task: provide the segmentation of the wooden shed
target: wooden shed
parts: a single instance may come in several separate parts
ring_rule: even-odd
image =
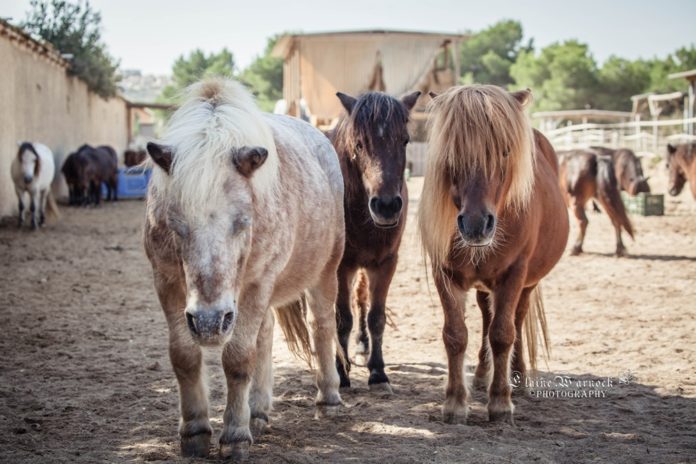
[[[280,38],[273,50],[273,55],[284,59],[283,78],[283,95],[289,114],[299,116],[301,106],[311,114],[311,123],[320,126],[328,125],[340,115],[342,107],[335,94],[339,91],[354,95],[371,90],[380,90],[399,97],[409,91],[440,91],[455,84],[460,73],[458,45],[466,36],[455,34],[405,31],[371,30],[286,35]]]

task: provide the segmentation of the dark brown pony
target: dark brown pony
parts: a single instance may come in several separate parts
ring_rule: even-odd
[[[696,199],[696,144],[693,143],[689,144],[683,144],[675,146],[668,144],[667,149],[667,166],[669,174],[669,181],[668,190],[671,196],[679,195],[687,181],[688,181],[694,199]]]
[[[85,144],[77,150],[78,155],[85,158],[91,167],[85,171],[90,174],[89,185],[89,198],[88,203],[93,203],[98,206],[100,202],[102,194],[101,187],[102,183],[106,185],[107,191],[107,201],[118,201],[117,189],[118,181],[117,156],[115,151],[112,147],[105,145],[95,147]]]
[[[144,148],[139,148],[137,149],[127,149],[124,153],[124,166],[129,167],[137,166],[143,163],[147,158],[147,154]]]
[[[399,100],[382,93],[370,92],[356,98],[340,93],[336,94],[347,112],[330,136],[339,157],[345,185],[344,207],[346,231],[345,252],[338,271],[339,287],[336,308],[338,338],[346,360],[345,369],[341,360],[336,360],[342,387],[350,387],[348,352],[349,337],[353,326],[351,303],[356,274],[362,269],[359,279],[360,287],[356,294],[360,317],[358,341],[359,349],[369,356],[367,366],[370,372],[368,383],[371,388],[390,389],[382,354],[382,339],[386,320],[385,309],[387,294],[397,263],[399,246],[404,229],[408,203],[408,197],[404,174],[406,159],[406,146],[409,140],[407,125],[410,112],[421,92],[415,92]],[[371,298],[368,311],[368,293]]]
[[[466,421],[468,395],[464,380],[464,361],[468,338],[464,308],[467,290],[475,288],[483,319],[483,337],[476,374],[476,384],[488,386],[488,411],[490,421],[513,421],[513,405],[511,399],[510,366],[524,379],[525,367],[522,345],[522,328],[526,327],[530,362],[535,367],[536,324],[540,321],[544,337],[546,333],[540,292],[536,291],[538,284],[550,271],[562,256],[568,236],[568,218],[557,182],[558,168],[556,154],[546,138],[531,128],[523,109],[531,97],[530,90],[511,93],[492,85],[473,85],[450,89],[432,100],[427,167],[419,209],[419,226],[424,248],[432,263],[433,276],[444,310],[443,338],[448,358],[448,379],[443,414],[445,422]]]
[[[559,153],[560,161],[560,183],[561,189],[565,196],[567,206],[572,208],[579,225],[579,231],[578,236],[571,252],[572,256],[583,253],[583,244],[586,231],[589,222],[585,210],[586,203],[593,198],[600,203],[611,220],[615,230],[617,256],[626,256],[627,252],[622,240],[621,233],[622,227],[633,239],[634,235],[633,228],[624,206],[614,168],[615,161],[610,156],[603,156],[592,150],[572,150]]]
[[[640,159],[635,154],[632,150],[624,148],[618,149],[614,149],[603,147],[591,147],[591,149],[602,155],[608,156],[612,158],[616,178],[620,189],[628,193],[629,195],[634,196],[640,193],[650,193],[650,188],[648,183],[648,179],[644,176]]]

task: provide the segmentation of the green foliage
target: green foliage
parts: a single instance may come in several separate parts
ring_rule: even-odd
[[[89,1],[75,3],[61,0],[30,0],[30,10],[21,26],[29,33],[37,36],[50,43],[63,54],[73,54],[69,72],[84,81],[90,90],[105,98],[115,96],[119,78],[116,73],[119,63],[109,55],[101,39],[101,14],[92,10]]]
[[[515,81],[514,88],[523,88],[527,87],[533,89],[535,110],[555,110],[593,107],[597,98],[596,91],[598,86],[597,67],[595,60],[590,53],[587,45],[574,40],[570,40],[563,43],[555,43],[545,48],[537,55],[531,51],[523,51],[514,65],[510,68],[510,72]]]
[[[276,101],[282,98],[283,72],[283,60],[271,56],[272,49],[281,35],[277,35],[268,39],[264,53],[256,58],[239,76],[240,81],[249,87],[257,99],[257,103],[263,111],[272,111]]]
[[[631,111],[632,107],[631,96],[643,93],[651,86],[651,64],[643,60],[632,61],[613,56],[607,60],[599,71],[598,80],[597,96],[595,103],[598,108],[610,110]]]
[[[513,82],[510,72],[510,68],[517,58],[520,52],[532,49],[531,41],[526,46],[522,46],[523,33],[521,24],[517,21],[509,20],[503,20],[475,34],[468,40],[463,43],[461,48],[462,82],[467,83],[486,83],[507,86]]]
[[[211,53],[207,55],[202,50],[198,49],[193,50],[188,56],[181,55],[175,62],[172,69],[172,83],[164,88],[158,100],[162,102],[176,103],[182,94],[183,90],[192,84],[204,78],[216,76],[229,77],[234,77],[235,71],[235,63],[233,54],[224,47],[219,53]]]

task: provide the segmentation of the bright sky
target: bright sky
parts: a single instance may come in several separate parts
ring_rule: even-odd
[[[227,47],[234,53],[238,66],[244,67],[263,51],[268,36],[284,31],[307,32],[362,29],[401,29],[446,32],[458,32],[481,29],[503,18],[521,20],[526,38],[533,37],[537,49],[556,41],[574,38],[589,44],[594,56],[600,63],[613,54],[632,59],[662,57],[680,47],[696,43],[696,0],[533,0],[529,1],[509,0],[420,0],[351,0],[344,2],[301,0],[214,1],[210,0],[91,0],[92,5],[102,13],[105,40],[112,55],[120,59],[123,69],[140,69],[147,73],[166,74],[178,56],[195,48],[201,48],[208,52]],[[3,0],[0,9],[0,17],[24,18],[30,0]]]

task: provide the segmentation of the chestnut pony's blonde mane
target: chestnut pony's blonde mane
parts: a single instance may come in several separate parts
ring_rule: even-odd
[[[277,177],[278,159],[272,131],[248,90],[238,82],[220,78],[212,78],[190,86],[186,91],[184,103],[171,117],[161,142],[173,149],[174,153],[170,175],[158,169],[154,170],[152,182],[165,196],[176,200],[183,213],[190,215],[206,213],[205,206],[222,195],[224,182],[229,178],[232,165],[231,156],[232,151],[243,146],[260,146],[268,151],[267,161],[254,173],[251,182],[256,193],[266,192],[273,189]]]
[[[451,177],[465,181],[472,172],[480,172],[487,178],[503,174],[510,184],[505,199],[505,207],[520,211],[526,207],[532,190],[534,178],[533,133],[521,103],[511,94],[500,87],[488,85],[455,86],[432,100],[430,108],[428,158],[419,210],[419,228],[425,252],[429,255],[434,265],[438,266],[445,262],[450,251],[453,236],[456,232],[456,218],[458,213],[451,196]]]

